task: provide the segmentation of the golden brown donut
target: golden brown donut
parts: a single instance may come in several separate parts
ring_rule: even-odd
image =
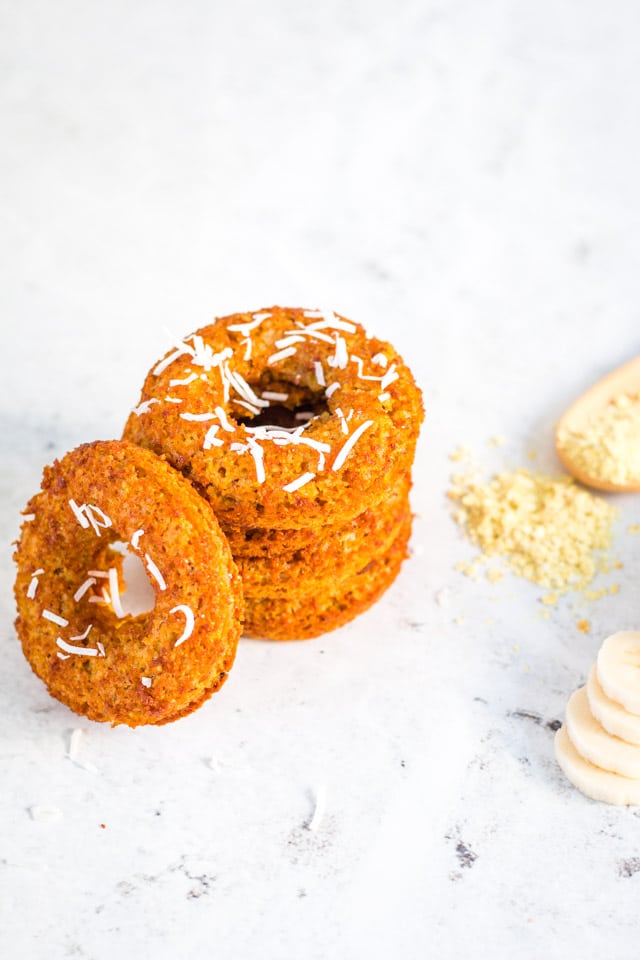
[[[275,307],[266,310],[221,318],[186,338],[152,368],[145,381],[140,401],[126,423],[124,438],[155,451],[191,480],[210,502],[221,523],[238,529],[252,527],[287,529],[348,522],[385,497],[387,490],[409,472],[423,412],[421,394],[407,366],[392,345],[368,336],[362,327],[334,313]]]
[[[360,572],[341,581],[328,584],[325,591],[317,594],[288,597],[245,597],[245,632],[247,636],[281,641],[300,640],[316,637],[344,625],[372,606],[393,583],[407,554],[407,546],[411,532],[411,516],[404,521],[396,539],[391,548],[380,556],[371,560]]]
[[[166,723],[193,711],[222,685],[233,663],[240,632],[243,606],[241,583],[227,543],[208,505],[178,473],[148,450],[121,441],[85,444],[45,469],[41,492],[32,498],[25,511],[33,517],[23,525],[15,556],[18,568],[15,592],[18,609],[16,627],[26,658],[52,694],[76,712],[93,720],[133,726]],[[140,616],[122,615],[122,554],[110,548],[115,542],[126,543],[145,565],[155,593],[155,609]]]

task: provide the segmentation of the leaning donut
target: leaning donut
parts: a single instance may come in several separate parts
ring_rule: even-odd
[[[228,546],[208,505],[180,475],[150,452],[122,441],[84,444],[44,471],[42,491],[30,500],[15,557],[19,568],[15,588],[18,611],[16,625],[26,658],[52,695],[89,719],[132,725],[166,723],[192,711],[222,685],[233,663],[239,637],[243,603],[240,580]],[[155,608],[136,617],[125,613],[121,599],[123,544],[144,563],[154,590]]]
[[[369,337],[361,326],[333,313],[274,307],[267,310],[220,318],[179,343],[147,374],[139,404],[127,421],[123,437],[158,453],[191,480],[212,505],[224,528],[299,528],[328,523],[345,523],[381,500],[409,472],[423,412],[420,393],[406,364],[390,344]]]

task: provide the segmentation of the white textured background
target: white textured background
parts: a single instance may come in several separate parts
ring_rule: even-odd
[[[591,608],[568,600],[544,622],[535,588],[513,581],[474,584],[452,571],[457,560],[473,555],[449,519],[445,497],[451,448],[467,443],[489,467],[523,464],[535,449],[540,469],[556,469],[550,441],[554,421],[573,396],[603,372],[640,351],[640,276],[637,265],[640,201],[640,12],[635,0],[415,0],[237,1],[0,0],[0,319],[1,553],[0,788],[0,951],[12,960],[214,957],[248,960],[463,957],[637,960],[640,826],[636,812],[589,803],[567,785],[553,762],[551,729],[607,633],[639,624],[640,541],[624,531],[640,518],[639,498],[623,498],[616,545],[621,591]],[[196,715],[162,729],[116,730],[80,720],[50,698],[23,660],[13,629],[11,542],[45,463],[84,440],[118,436],[147,369],[170,342],[220,314],[275,304],[334,307],[400,347],[424,389],[428,415],[416,467],[416,553],[380,605],[344,630],[300,646],[243,642],[228,685]],[[306,829],[321,785],[327,788],[327,812],[316,834]],[[85,731],[80,757],[94,773],[64,756],[76,727]],[[34,822],[28,810],[39,803],[60,808],[57,822]],[[505,449],[487,447],[496,432],[510,438]],[[587,637],[574,624],[581,615],[593,622]],[[433,602],[440,589],[449,589],[449,607]]]

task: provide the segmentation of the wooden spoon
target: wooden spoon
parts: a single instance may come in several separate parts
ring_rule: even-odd
[[[591,475],[572,460],[567,450],[562,448],[560,439],[564,430],[570,426],[573,430],[586,427],[590,419],[602,411],[610,401],[623,394],[640,394],[640,355],[611,372],[582,394],[564,414],[557,425],[555,435],[556,451],[566,470],[583,484],[599,489],[616,492],[640,492],[640,476],[625,483],[615,483],[598,476]]]

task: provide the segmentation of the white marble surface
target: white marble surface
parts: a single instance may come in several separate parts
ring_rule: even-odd
[[[452,566],[472,553],[449,518],[445,495],[453,446],[467,443],[489,467],[523,463],[534,448],[541,469],[556,470],[550,437],[554,420],[579,389],[640,349],[639,188],[640,16],[636,2],[583,0],[422,0],[174,2],[6,0],[0,7],[1,100],[0,363],[1,508],[0,839],[0,950],[6,958],[275,958],[550,958],[637,957],[640,850],[638,812],[591,803],[569,788],[553,762],[551,729],[607,633],[639,624],[640,543],[625,527],[640,520],[639,498],[620,499],[618,595],[575,611],[568,599],[545,622],[535,588],[509,578],[497,586],[465,580]],[[117,436],[149,364],[167,347],[167,330],[184,335],[217,314],[276,303],[333,306],[399,345],[424,389],[428,415],[416,467],[414,556],[377,608],[334,635],[296,646],[243,642],[228,685],[195,715],[163,729],[112,729],[79,719],[50,698],[23,660],[13,629],[11,540],[44,464],[84,440]],[[306,829],[324,784],[327,810],[317,832]],[[77,764],[65,756],[75,728],[85,731]],[[59,818],[45,823],[30,816],[33,806],[57,807]],[[577,615],[591,619],[591,634],[576,630]],[[487,446],[498,432],[509,439],[504,449]],[[446,587],[448,608],[433,599]]]

